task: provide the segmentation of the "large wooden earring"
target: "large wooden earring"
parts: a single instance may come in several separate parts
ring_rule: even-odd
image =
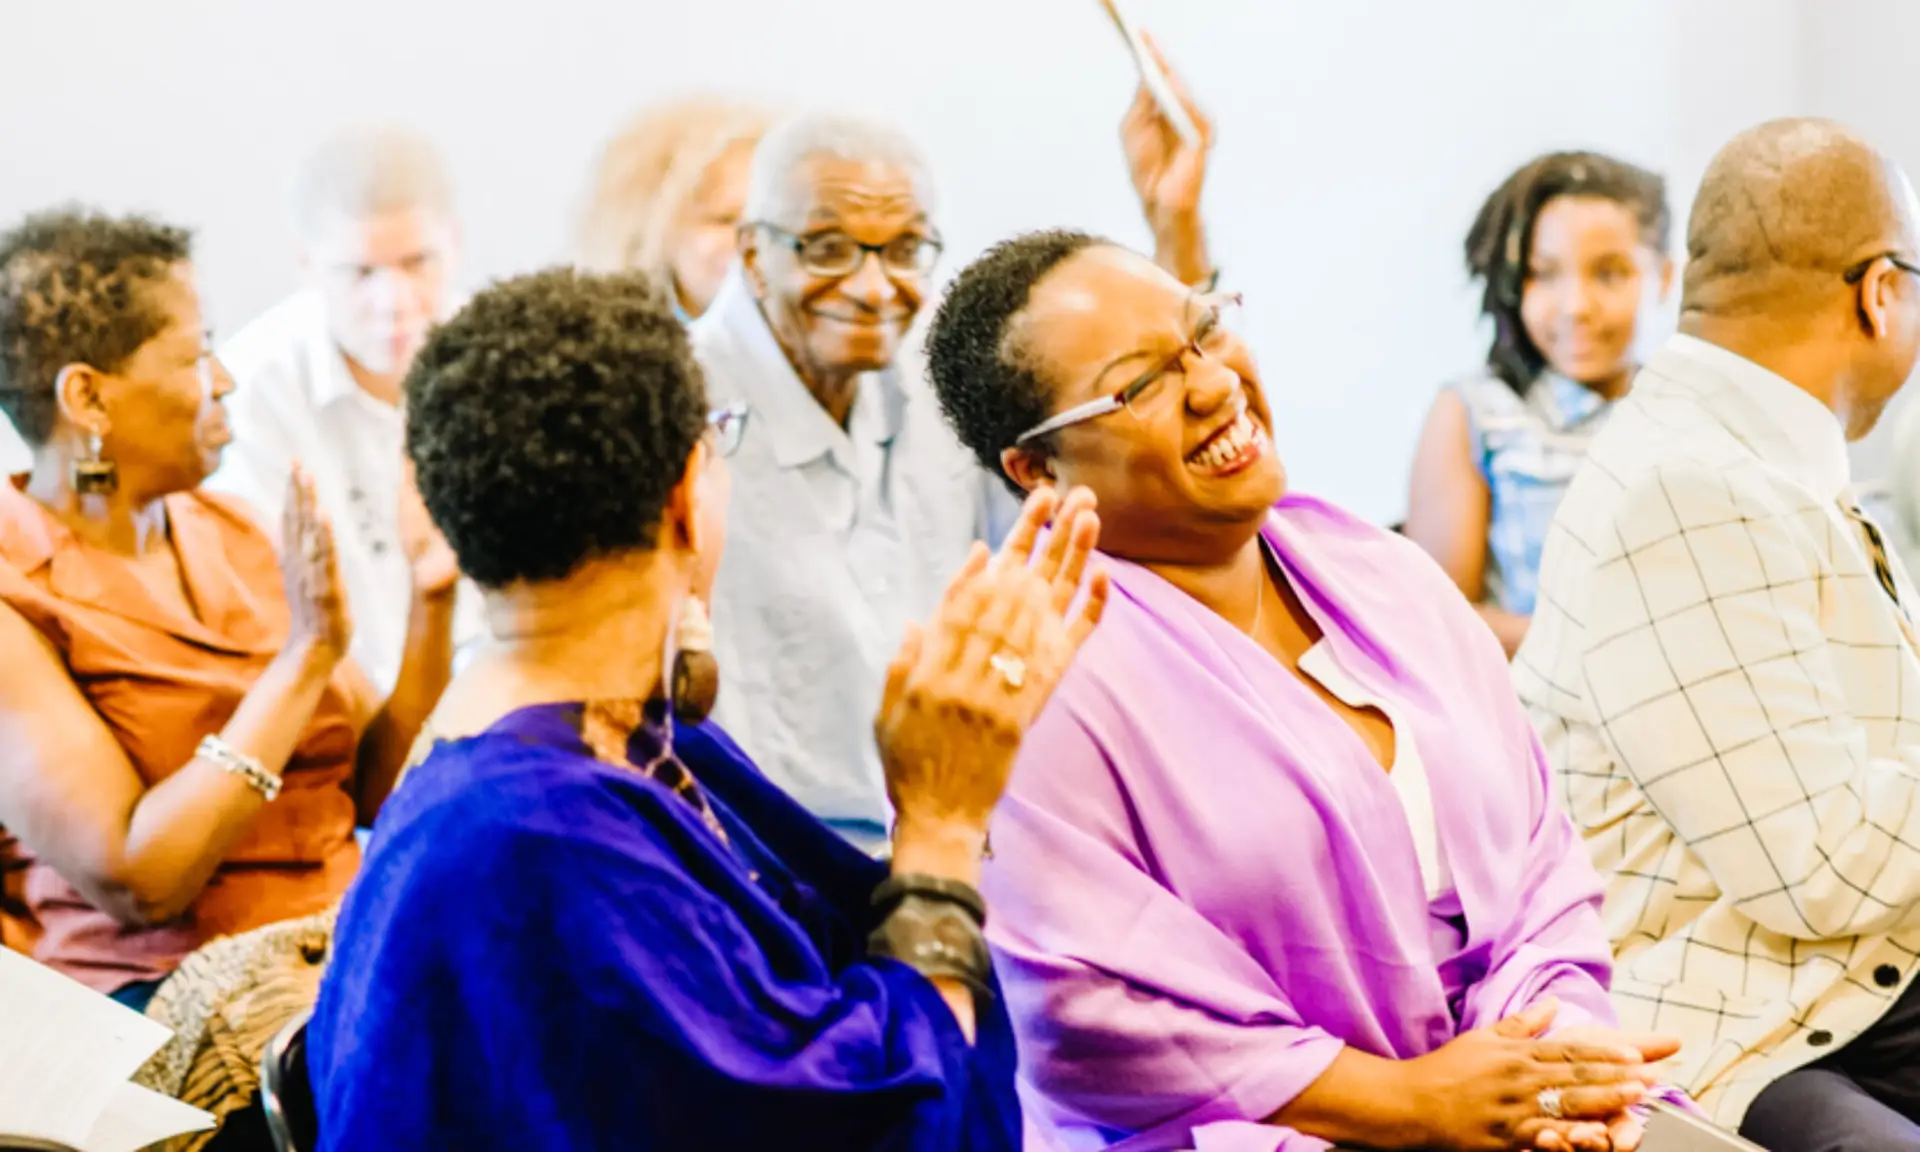
[[[117,490],[118,482],[117,464],[102,457],[102,438],[98,433],[89,435],[86,454],[74,461],[71,466],[71,483],[76,493],[83,496],[105,496],[113,494]]]
[[[717,700],[719,681],[717,660],[712,651],[712,627],[706,607],[698,596],[689,595],[682,600],[675,632],[675,648],[670,675],[670,697],[675,720],[684,725],[698,725],[709,716]]]

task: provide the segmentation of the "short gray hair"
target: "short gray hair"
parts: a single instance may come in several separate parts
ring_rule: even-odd
[[[763,139],[754,153],[745,206],[746,220],[779,223],[791,220],[803,191],[796,180],[800,169],[809,161],[824,158],[853,162],[878,162],[902,168],[912,174],[924,209],[931,217],[936,209],[936,191],[930,167],[922,151],[908,134],[892,124],[870,118],[838,113],[805,113],[777,123]]]
[[[452,185],[440,152],[425,136],[397,125],[348,129],[330,137],[310,154],[296,178],[292,204],[295,227],[302,236],[311,236],[319,224],[331,215],[361,218],[390,211],[422,207],[451,220],[453,212]]]

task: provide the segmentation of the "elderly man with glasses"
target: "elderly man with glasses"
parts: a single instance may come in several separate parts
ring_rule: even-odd
[[[705,315],[690,329],[713,404],[745,403],[753,413],[731,466],[729,544],[715,585],[713,619],[721,685],[717,717],[775,781],[860,848],[878,851],[886,841],[890,812],[870,726],[888,665],[908,622],[931,610],[977,540],[992,541],[1010,520],[1013,504],[958,443],[922,378],[917,340],[908,340],[943,251],[929,170],[914,142],[887,125],[845,116],[806,115],[776,126],[755,151],[736,266]],[[1167,266],[1202,279],[1208,274],[1197,209],[1207,143],[1184,146],[1147,105],[1137,105],[1122,131],[1135,181]]]

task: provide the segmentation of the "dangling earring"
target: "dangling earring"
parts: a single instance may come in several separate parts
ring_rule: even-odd
[[[102,438],[97,432],[88,436],[86,454],[72,463],[71,470],[71,482],[76,493],[83,496],[104,496],[113,494],[117,490],[118,482],[117,464],[102,458]]]
[[[699,597],[690,594],[682,600],[674,633],[674,647],[669,674],[669,700],[674,718],[681,724],[696,725],[705,720],[715,705],[719,688],[718,664],[712,652],[712,628],[706,607]]]

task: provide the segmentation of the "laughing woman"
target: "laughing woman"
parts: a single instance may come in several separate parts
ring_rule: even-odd
[[[1051,231],[1002,243],[959,276],[931,329],[930,374],[964,442],[1020,489],[1092,489],[1114,593],[1104,621],[1021,746],[1010,789],[996,814],[987,880],[994,940],[1035,1111],[1075,1148],[1323,1149],[1324,1141],[1383,1149],[1633,1147],[1639,1103],[1672,1042],[1614,1032],[1598,878],[1551,794],[1546,766],[1510,686],[1500,648],[1444,575],[1411,544],[1286,487],[1257,367],[1231,323],[1231,299],[1195,293],[1141,256],[1083,234]]]

